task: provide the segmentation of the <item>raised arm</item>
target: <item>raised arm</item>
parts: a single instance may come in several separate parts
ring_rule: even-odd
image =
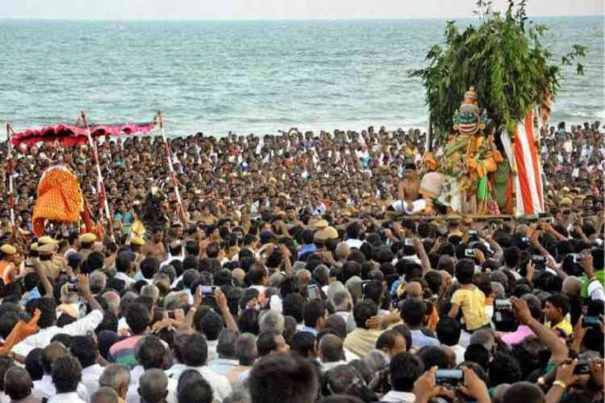
[[[421,261],[422,268],[425,273],[430,270],[431,270],[431,266],[430,261],[426,252],[424,248],[424,246],[422,242],[419,238],[415,237],[414,236],[413,241],[414,245],[416,249],[418,255]]]
[[[527,325],[541,340],[551,352],[550,363],[559,363],[565,361],[569,355],[569,351],[567,347],[551,329],[549,329],[537,320],[532,317],[527,303],[523,300],[512,297],[511,301],[515,315],[520,323]]]
[[[221,312],[226,328],[236,331],[239,331],[237,324],[230,311],[228,306],[227,299],[223,292],[219,289],[217,289],[215,295],[217,304]]]
[[[46,274],[40,265],[38,260],[36,259],[34,262],[34,268],[38,274],[42,283],[44,291],[44,295],[49,296],[53,296],[53,288]]]
[[[78,276],[78,286],[81,293],[84,298],[90,306],[92,310],[98,310],[103,312],[103,308],[91,293],[87,275],[82,274]]]

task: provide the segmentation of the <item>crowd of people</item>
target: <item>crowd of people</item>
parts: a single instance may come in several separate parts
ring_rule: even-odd
[[[169,140],[181,198],[176,197],[160,137],[108,138],[97,147],[112,217],[104,239],[70,224],[49,223],[45,236],[33,236],[31,218],[40,172],[56,163],[66,164],[75,172],[90,206],[97,205],[94,159],[88,147],[64,148],[51,144],[15,150],[12,169],[2,168],[2,177],[11,174],[15,185],[16,230],[9,225],[9,203],[2,188],[0,240],[0,402],[140,403],[267,403],[452,402],[603,402],[605,291],[603,192],[605,148],[599,122],[566,128],[565,124],[542,131],[540,151],[545,175],[547,214],[521,218],[472,219],[454,215],[410,219],[392,212],[392,202],[414,196],[427,138],[418,130],[388,132],[384,129],[313,134],[292,129],[277,136],[227,136],[219,139],[198,134]]]

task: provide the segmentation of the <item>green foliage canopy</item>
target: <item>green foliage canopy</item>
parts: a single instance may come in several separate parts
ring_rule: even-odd
[[[530,109],[539,104],[546,93],[556,95],[562,79],[561,66],[572,64],[576,58],[585,56],[586,48],[576,44],[568,54],[563,55],[559,64],[554,62],[552,53],[540,42],[548,27],[529,22],[526,14],[526,0],[515,5],[514,0],[508,0],[508,9],[504,15],[491,11],[491,1],[478,0],[476,13],[481,15],[481,24],[477,27],[470,25],[462,33],[452,21],[448,22],[445,31],[445,47],[434,45],[427,53],[428,66],[410,74],[422,78],[430,111],[431,123],[442,135],[447,134],[452,126],[452,117],[469,87],[474,86],[478,94],[478,102],[481,108],[485,108],[495,124],[497,132],[504,128],[512,133],[518,120],[522,119]],[[577,74],[583,74],[583,65],[577,64]]]

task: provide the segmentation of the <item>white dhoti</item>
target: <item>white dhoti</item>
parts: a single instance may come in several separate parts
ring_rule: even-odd
[[[425,199],[420,199],[413,202],[409,202],[401,200],[398,200],[393,203],[392,206],[394,210],[401,213],[402,212],[408,215],[413,215],[418,214],[425,210],[427,206]]]

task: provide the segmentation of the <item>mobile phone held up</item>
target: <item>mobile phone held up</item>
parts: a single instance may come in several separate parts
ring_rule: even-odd
[[[308,292],[308,296],[310,300],[316,300],[321,298],[319,287],[315,284],[309,284],[307,288]]]
[[[437,370],[435,377],[437,385],[449,386],[454,387],[459,386],[464,384],[464,374],[462,370],[458,369],[454,369],[450,370]]]
[[[586,328],[590,328],[599,329],[601,324],[599,317],[595,316],[584,316],[582,319],[582,327]]]

